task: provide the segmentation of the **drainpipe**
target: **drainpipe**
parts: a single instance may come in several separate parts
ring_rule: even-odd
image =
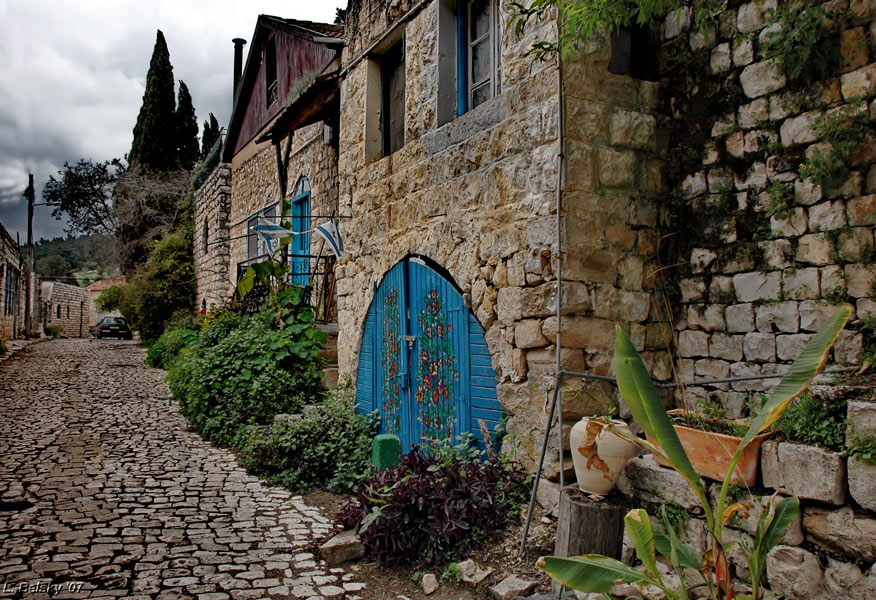
[[[562,52],[557,55],[557,76],[558,120],[556,202],[556,233],[557,255],[557,290],[556,313],[557,328],[556,341],[556,376],[555,385],[559,387],[561,380],[561,356],[562,306],[562,221],[561,215],[564,165],[564,114]],[[559,468],[560,496],[562,497],[564,485],[563,461],[564,455],[563,432],[563,414],[561,393],[557,393]],[[562,24],[558,23],[558,38],[561,33]]]

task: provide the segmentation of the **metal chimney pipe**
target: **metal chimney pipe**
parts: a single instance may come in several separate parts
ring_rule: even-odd
[[[232,41],[234,45],[233,96],[233,103],[236,99],[242,73],[243,63],[243,46],[248,42],[244,39],[240,38],[234,38]]]

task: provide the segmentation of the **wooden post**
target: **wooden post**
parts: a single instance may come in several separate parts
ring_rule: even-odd
[[[628,509],[625,498],[612,496],[596,501],[574,484],[565,487],[560,502],[555,555],[565,557],[586,554],[599,554],[614,558],[621,559],[623,545],[624,517]]]

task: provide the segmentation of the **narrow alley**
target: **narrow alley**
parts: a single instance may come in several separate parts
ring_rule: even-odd
[[[315,544],[332,530],[329,517],[286,490],[265,485],[244,472],[230,451],[213,447],[187,429],[163,381],[164,372],[144,366],[144,350],[131,342],[99,340],[55,340],[34,345],[0,366],[0,598],[199,598],[205,600],[279,597],[356,599],[365,587],[342,569],[326,567],[314,553]]]

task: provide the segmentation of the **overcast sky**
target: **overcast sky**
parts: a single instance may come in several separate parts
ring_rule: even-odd
[[[67,162],[74,163],[83,157],[97,162],[122,157],[130,150],[133,129],[140,107],[157,29],[164,31],[176,80],[185,81],[192,95],[200,127],[211,111],[226,128],[231,107],[234,36],[250,40],[259,14],[332,23],[336,8],[346,6],[346,0],[214,0],[208,3],[191,0],[0,0],[0,221],[14,237],[20,231],[22,244],[26,237],[26,204],[22,196],[30,173],[35,174],[36,197],[39,204],[45,182]],[[37,207],[34,226],[35,239],[63,235],[63,225],[51,217],[48,207]]]

